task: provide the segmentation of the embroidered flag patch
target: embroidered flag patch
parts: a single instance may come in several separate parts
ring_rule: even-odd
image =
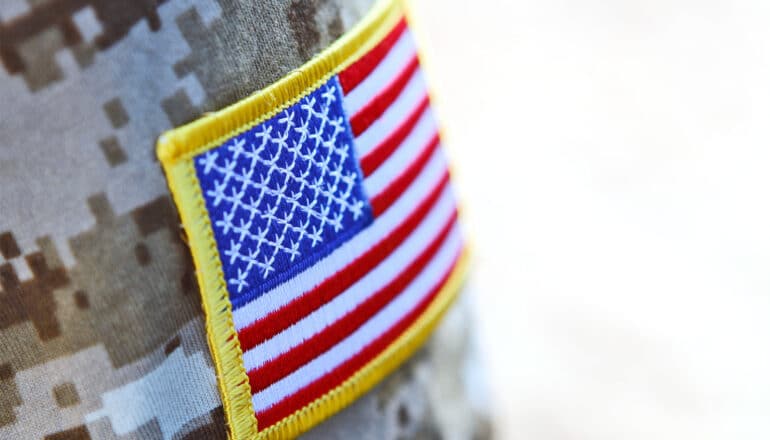
[[[457,292],[466,259],[447,164],[412,35],[398,1],[381,2],[362,23],[298,71],[237,104],[163,135],[157,149],[190,243],[203,299],[210,345],[219,380],[230,435],[234,438],[284,438],[298,435],[351,402],[396,367],[422,343]]]

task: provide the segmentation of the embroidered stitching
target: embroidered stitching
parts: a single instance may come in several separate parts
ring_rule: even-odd
[[[466,265],[467,256],[455,267],[451,277],[425,313],[383,352],[343,383],[267,429],[258,432],[257,421],[251,405],[248,381],[243,365],[241,349],[232,319],[232,305],[228,297],[222,262],[206,207],[193,157],[217,147],[248,129],[280,113],[366,53],[401,19],[404,11],[400,0],[380,0],[369,15],[355,28],[308,63],[276,83],[229,107],[162,136],[158,143],[158,155],[166,171],[170,186],[187,232],[196,267],[206,315],[207,330],[214,363],[217,369],[230,438],[239,439],[289,438],[300,434],[340,409],[365,392],[384,376],[394,369],[422,343],[457,293]],[[235,226],[246,228],[238,222]]]
[[[372,221],[371,209],[363,194],[362,175],[353,155],[352,138],[343,115],[338,81],[334,78],[272,118],[243,133],[221,146],[198,156],[195,160],[199,178],[212,219],[224,271],[235,308],[253,298],[324,255]]]

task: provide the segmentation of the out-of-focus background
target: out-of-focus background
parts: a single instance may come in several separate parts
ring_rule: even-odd
[[[411,5],[462,196],[467,229],[474,241],[476,256],[471,287],[497,438],[518,439],[768,439],[770,431],[770,2],[713,0],[506,0],[419,0]]]

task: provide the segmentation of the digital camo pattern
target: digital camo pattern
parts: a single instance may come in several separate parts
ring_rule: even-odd
[[[191,120],[206,111],[221,108],[280,78],[338,37],[364,14],[371,0],[250,1],[216,0],[5,0],[0,2],[0,257],[0,438],[86,439],[91,438],[224,438],[224,420],[206,340],[194,271],[175,210],[153,151],[159,133]],[[374,403],[380,394],[393,394],[386,383],[323,428],[329,436],[360,425],[352,421],[381,410]],[[395,387],[410,402],[426,392],[426,382],[411,380]],[[399,409],[391,420],[430,420],[439,425],[431,411],[407,416]],[[415,358],[412,365],[432,365],[432,355]]]

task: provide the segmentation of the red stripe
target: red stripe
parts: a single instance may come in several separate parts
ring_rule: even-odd
[[[439,142],[439,137],[437,132],[416,159],[385,189],[371,199],[371,205],[375,216],[378,216],[394,203],[395,201],[415,179],[437,149]]]
[[[261,430],[274,424],[295,411],[307,405],[328,391],[338,386],[366,365],[391,344],[426,310],[445,284],[452,272],[459,257],[459,253],[449,270],[444,274],[442,278],[422,300],[393,326],[352,357],[327,374],[270,407],[256,414]]]
[[[396,149],[413,129],[417,122],[429,105],[429,97],[426,95],[403,123],[393,132],[362,158],[360,162],[364,176],[368,176],[374,172]]]
[[[419,60],[415,54],[409,62],[390,83],[375,96],[362,108],[350,118],[351,129],[355,137],[364,132],[369,126],[381,116],[384,112],[396,99],[403,90],[419,66]]]
[[[342,87],[344,94],[346,94],[353,89],[365,79],[375,68],[386,55],[401,36],[406,28],[406,20],[402,18],[384,39],[357,61],[338,74],[338,78]]]
[[[424,218],[438,199],[449,181],[449,175],[446,171],[440,182],[435,186],[431,192],[403,222],[387,236],[344,268],[323,281],[311,290],[282,307],[272,312],[239,331],[238,335],[241,346],[244,351],[252,348],[279,333],[334,298],[357,281],[378,264],[398,246],[402,243]]]
[[[457,218],[456,209],[434,239],[399,275],[345,315],[318,333],[306,339],[301,343],[259,367],[248,372],[249,380],[252,394],[259,392],[298,369],[331,348],[354,332],[388,304],[408,286],[423,271],[425,267],[433,258],[445,240]]]

